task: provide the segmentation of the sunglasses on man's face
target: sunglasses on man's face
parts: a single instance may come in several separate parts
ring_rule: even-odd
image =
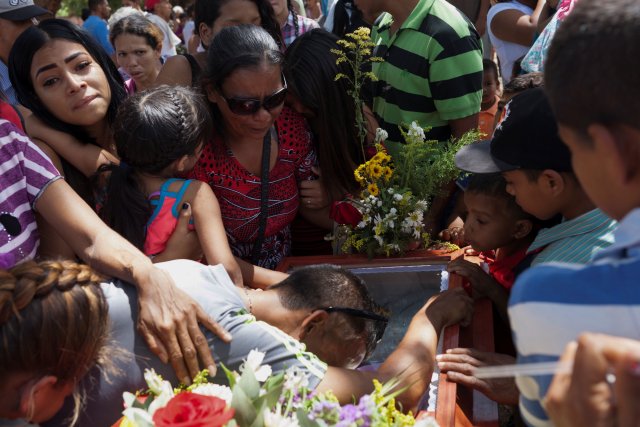
[[[329,313],[338,312],[353,316],[375,321],[374,328],[374,334],[372,342],[367,346],[368,350],[364,360],[368,358],[382,338],[387,325],[389,321],[389,318],[366,310],[344,307],[340,307],[328,306],[330,307],[318,308]]]
[[[221,96],[226,102],[231,112],[238,115],[252,115],[258,112],[262,108],[268,111],[270,111],[280,106],[284,103],[287,93],[287,84],[284,76],[282,74],[283,88],[262,99],[235,97],[227,98],[221,91],[219,92]]]

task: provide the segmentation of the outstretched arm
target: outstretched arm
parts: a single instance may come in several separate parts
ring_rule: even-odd
[[[439,334],[444,327],[456,323],[466,323],[470,321],[473,308],[473,302],[462,288],[444,292],[433,297],[414,316],[404,337],[394,352],[388,356],[377,372],[357,371],[330,367],[318,387],[318,391],[332,390],[342,403],[352,402],[354,398],[373,391],[372,379],[376,378],[383,382],[396,378],[401,380],[400,387],[408,387],[398,398],[405,410],[414,409],[429,385],[434,366]]]
[[[166,273],[154,267],[149,258],[102,222],[91,208],[62,179],[49,184],[37,201],[35,207],[45,220],[55,227],[79,256],[99,272],[113,276],[136,285],[139,297],[138,327],[151,349],[164,363],[170,361],[179,379],[187,382],[200,371],[198,356],[204,367],[215,368],[215,364],[206,340],[198,325],[199,322],[227,342],[231,337],[201,309],[196,301],[175,287],[174,283]]]

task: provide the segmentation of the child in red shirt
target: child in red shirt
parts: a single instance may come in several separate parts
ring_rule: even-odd
[[[485,296],[491,299],[501,317],[507,319],[507,304],[510,290],[515,280],[515,269],[525,259],[527,249],[535,237],[534,224],[535,219],[523,211],[516,203],[514,198],[506,192],[506,182],[500,174],[472,175],[463,196],[467,213],[464,224],[464,237],[474,250],[480,253],[488,268],[488,272],[478,265],[465,260],[461,257],[449,263],[448,270],[467,278],[472,286],[474,296]]]

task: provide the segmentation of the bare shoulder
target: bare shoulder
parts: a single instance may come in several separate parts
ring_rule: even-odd
[[[155,86],[158,86],[163,84],[172,85],[176,85],[191,86],[192,83],[191,78],[192,75],[191,70],[191,66],[187,58],[183,55],[176,55],[167,59],[156,79]]]

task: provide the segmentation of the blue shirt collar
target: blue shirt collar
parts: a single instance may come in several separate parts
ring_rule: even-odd
[[[594,256],[594,260],[600,260],[606,258],[626,258],[630,256],[635,256],[637,251],[640,256],[640,208],[636,208],[629,212],[618,224],[617,228],[614,232],[614,243],[609,247],[600,251]],[[633,254],[628,253],[633,251]]]

